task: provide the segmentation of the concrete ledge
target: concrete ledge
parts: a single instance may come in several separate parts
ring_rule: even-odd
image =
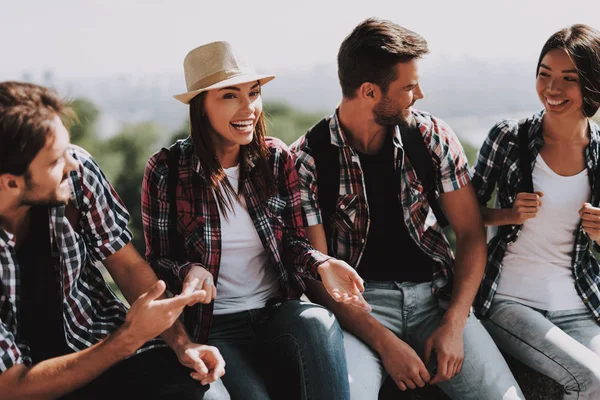
[[[562,400],[564,391],[562,386],[551,379],[535,371],[508,355],[504,354],[508,364],[523,392],[527,400]],[[431,386],[403,392],[399,390],[391,379],[387,379],[382,388],[379,394],[379,400],[450,400],[437,386]]]

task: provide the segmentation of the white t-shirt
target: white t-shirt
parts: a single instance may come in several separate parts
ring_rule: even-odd
[[[234,201],[234,210],[227,210],[227,220],[219,207],[221,227],[221,259],[214,310],[215,315],[227,314],[264,307],[268,299],[278,294],[278,284],[275,271],[268,267],[266,252],[247,209],[243,195],[238,201]],[[237,193],[239,184],[239,165],[224,170],[233,188]]]
[[[516,241],[508,246],[503,262],[496,298],[513,300],[535,308],[550,311],[566,310],[584,308],[584,303],[576,291],[573,278],[572,257],[576,230],[580,222],[579,210],[584,202],[589,201],[591,191],[589,183],[587,169],[573,176],[562,176],[555,173],[545,162],[539,154],[532,174],[534,191],[543,191],[542,204],[535,218],[526,220]]]

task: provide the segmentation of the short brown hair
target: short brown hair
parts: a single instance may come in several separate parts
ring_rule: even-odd
[[[0,83],[0,174],[7,173],[21,176],[26,174],[30,164],[39,152],[46,145],[46,141],[51,131],[52,121],[56,116],[74,118],[73,110],[52,90],[35,84],[8,81]]]
[[[583,99],[583,112],[586,117],[591,117],[597,112],[600,107],[600,32],[592,27],[582,24],[575,24],[559,31],[553,34],[546,42],[543,47],[537,64],[536,75],[539,74],[540,65],[545,55],[551,50],[558,49],[565,51],[572,61],[576,68]]]
[[[376,18],[369,18],[360,23],[343,41],[338,52],[338,74],[343,96],[350,99],[355,97],[356,91],[364,82],[376,83],[386,94],[389,84],[396,79],[396,64],[421,57],[429,52],[426,40],[418,34],[389,21]]]

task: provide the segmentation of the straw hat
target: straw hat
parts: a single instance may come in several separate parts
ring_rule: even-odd
[[[248,65],[236,56],[230,44],[223,41],[219,41],[200,46],[190,51],[184,59],[184,69],[187,91],[186,93],[174,95],[175,98],[183,103],[188,104],[197,95],[204,91],[231,86],[254,81],[259,81],[262,86],[276,77],[273,75],[268,75],[258,74],[252,67]]]

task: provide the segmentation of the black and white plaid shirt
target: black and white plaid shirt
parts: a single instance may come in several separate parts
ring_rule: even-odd
[[[504,120],[493,127],[479,152],[472,180],[473,185],[481,205],[486,205],[490,199],[495,188],[497,188],[496,208],[512,208],[522,179],[519,162],[518,132],[520,121]],[[572,264],[576,290],[588,308],[600,323],[600,268],[598,262],[592,253],[590,244],[594,244],[585,233],[580,223],[574,235]],[[475,302],[476,308],[485,316],[491,305],[499,283],[503,259],[508,245],[516,240],[522,225],[507,225],[498,227],[497,233],[488,241],[488,257],[486,270],[479,293]],[[590,203],[597,207],[599,200],[597,186],[600,182],[595,182],[596,171],[599,166],[600,144],[600,127],[590,120],[590,142],[584,153],[592,193]],[[530,124],[529,133],[529,147],[532,163],[531,170],[533,171],[536,159],[544,143],[541,127],[544,110],[527,119]]]
[[[81,148],[74,146],[70,149],[72,156],[79,162],[79,168],[71,173],[72,200],[79,213],[80,222],[79,227],[72,227],[65,215],[65,206],[53,207],[49,209],[50,240],[55,270],[60,272],[60,287],[63,306],[64,332],[67,344],[73,351],[80,351],[96,343],[124,323],[127,309],[108,286],[95,264],[124,247],[131,239],[131,233],[128,228],[129,213],[93,158]],[[20,274],[13,235],[0,228],[0,373],[17,364],[31,365],[30,349],[16,340],[19,325],[17,319],[20,296]],[[156,341],[147,344],[143,349],[154,347],[162,342]]]

